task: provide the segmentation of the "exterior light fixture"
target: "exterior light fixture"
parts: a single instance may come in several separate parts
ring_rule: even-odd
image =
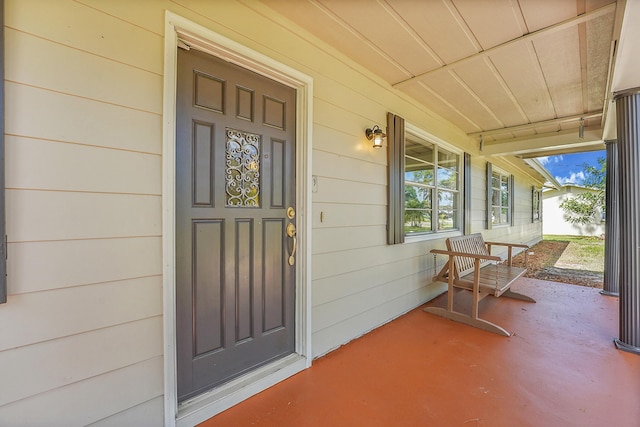
[[[582,117],[580,118],[579,133],[579,138],[582,139],[584,138],[584,118]]]
[[[368,140],[373,140],[373,148],[381,148],[383,144],[383,140],[387,135],[382,132],[378,125],[375,125],[371,128],[366,129],[365,133]]]

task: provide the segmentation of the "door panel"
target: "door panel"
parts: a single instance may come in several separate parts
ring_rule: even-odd
[[[284,255],[284,241],[285,232],[284,219],[269,219],[264,221],[264,246],[263,255],[264,275],[265,279],[263,283],[263,303],[264,307],[263,314],[263,331],[268,332],[280,327],[284,326],[283,318],[284,314],[283,299],[284,293],[282,287],[284,283],[283,279],[286,262]]]
[[[287,218],[286,209],[295,206],[295,93],[293,89],[201,52],[178,50],[176,146],[176,288],[178,379],[178,399],[182,401],[226,382],[242,374],[294,351],[294,286],[295,268],[288,261],[293,242],[286,234],[287,225],[296,221]]]

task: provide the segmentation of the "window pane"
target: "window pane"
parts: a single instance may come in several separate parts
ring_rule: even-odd
[[[498,173],[494,172],[492,175],[492,188],[499,189],[500,187],[500,176]]]
[[[431,232],[432,230],[431,219],[432,211],[423,209],[405,209],[405,216],[404,220],[405,222],[404,226],[406,234],[418,233]]]
[[[441,209],[438,215],[438,230],[449,230],[457,228],[457,211]]]
[[[502,196],[501,205],[504,207],[508,207],[509,205],[509,196],[508,187],[507,190],[502,192]]]
[[[509,182],[508,177],[506,176],[502,176],[501,179],[501,190],[506,192],[507,190],[508,192]]]
[[[497,207],[493,207],[492,210],[492,223],[495,224],[500,224],[500,222],[501,216],[500,218],[501,212],[501,208]]]
[[[405,185],[405,211],[404,215],[405,233],[427,232],[432,230],[431,224],[432,208],[432,202],[431,189],[412,185]]]
[[[434,149],[433,145],[409,136],[406,138],[405,155],[405,180],[430,185],[434,185]]]
[[[405,208],[431,208],[432,206],[431,189],[412,185],[405,185]]]
[[[438,190],[438,230],[446,230],[453,229],[458,227],[457,217],[454,213],[458,205],[458,194],[450,191]]]
[[[509,209],[507,208],[502,208],[501,211],[501,223],[504,224],[508,223],[509,221],[508,215]]]
[[[438,190],[438,207],[453,210],[457,205],[458,200],[457,199],[457,193],[452,192],[443,190]]]
[[[434,180],[433,165],[428,165],[430,166],[425,166],[423,170],[406,171],[405,174],[405,178],[404,178],[406,182],[418,183],[433,186],[434,184]]]
[[[454,171],[446,168],[438,167],[438,177],[437,184],[438,186],[450,189],[454,189],[454,190],[458,188],[458,174]]]
[[[493,190],[492,199],[492,205],[495,206],[500,206],[501,204],[501,192],[498,190]]]
[[[419,159],[423,162],[434,164],[434,149],[433,145],[425,141],[419,139],[411,135],[407,135],[405,139],[405,155],[412,158]]]
[[[439,148],[438,151],[438,166],[443,167],[449,169],[453,171],[458,171],[459,165],[459,155],[455,154]]]

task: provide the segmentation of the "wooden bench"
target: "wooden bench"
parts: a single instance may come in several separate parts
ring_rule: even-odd
[[[489,295],[497,297],[503,296],[531,302],[536,301],[525,295],[514,292],[509,289],[513,283],[525,273],[526,269],[512,266],[512,258],[513,248],[525,248],[525,266],[528,246],[521,244],[493,242],[484,242],[481,233],[450,238],[446,240],[447,250],[432,249],[430,253],[447,255],[449,260],[434,279],[434,281],[448,282],[448,291],[447,308],[427,307],[424,311],[485,330],[507,336],[511,335],[504,328],[478,317],[478,304],[481,299]],[[454,287],[469,290],[473,293],[472,311],[471,316],[454,310]],[[491,246],[506,246],[508,250],[507,264],[502,264],[500,257],[491,255]]]

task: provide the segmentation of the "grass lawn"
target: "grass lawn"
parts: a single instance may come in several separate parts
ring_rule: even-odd
[[[604,240],[598,237],[584,236],[548,235],[544,235],[542,240],[560,242],[567,242],[568,244],[562,255],[556,264],[556,267],[563,268],[569,268],[599,272],[604,272]]]
[[[604,272],[604,241],[597,237],[583,236],[549,235],[544,235],[543,240],[528,250],[528,260],[525,265],[524,253],[518,254],[514,259],[514,266],[527,268],[526,277],[592,287],[602,287]]]

